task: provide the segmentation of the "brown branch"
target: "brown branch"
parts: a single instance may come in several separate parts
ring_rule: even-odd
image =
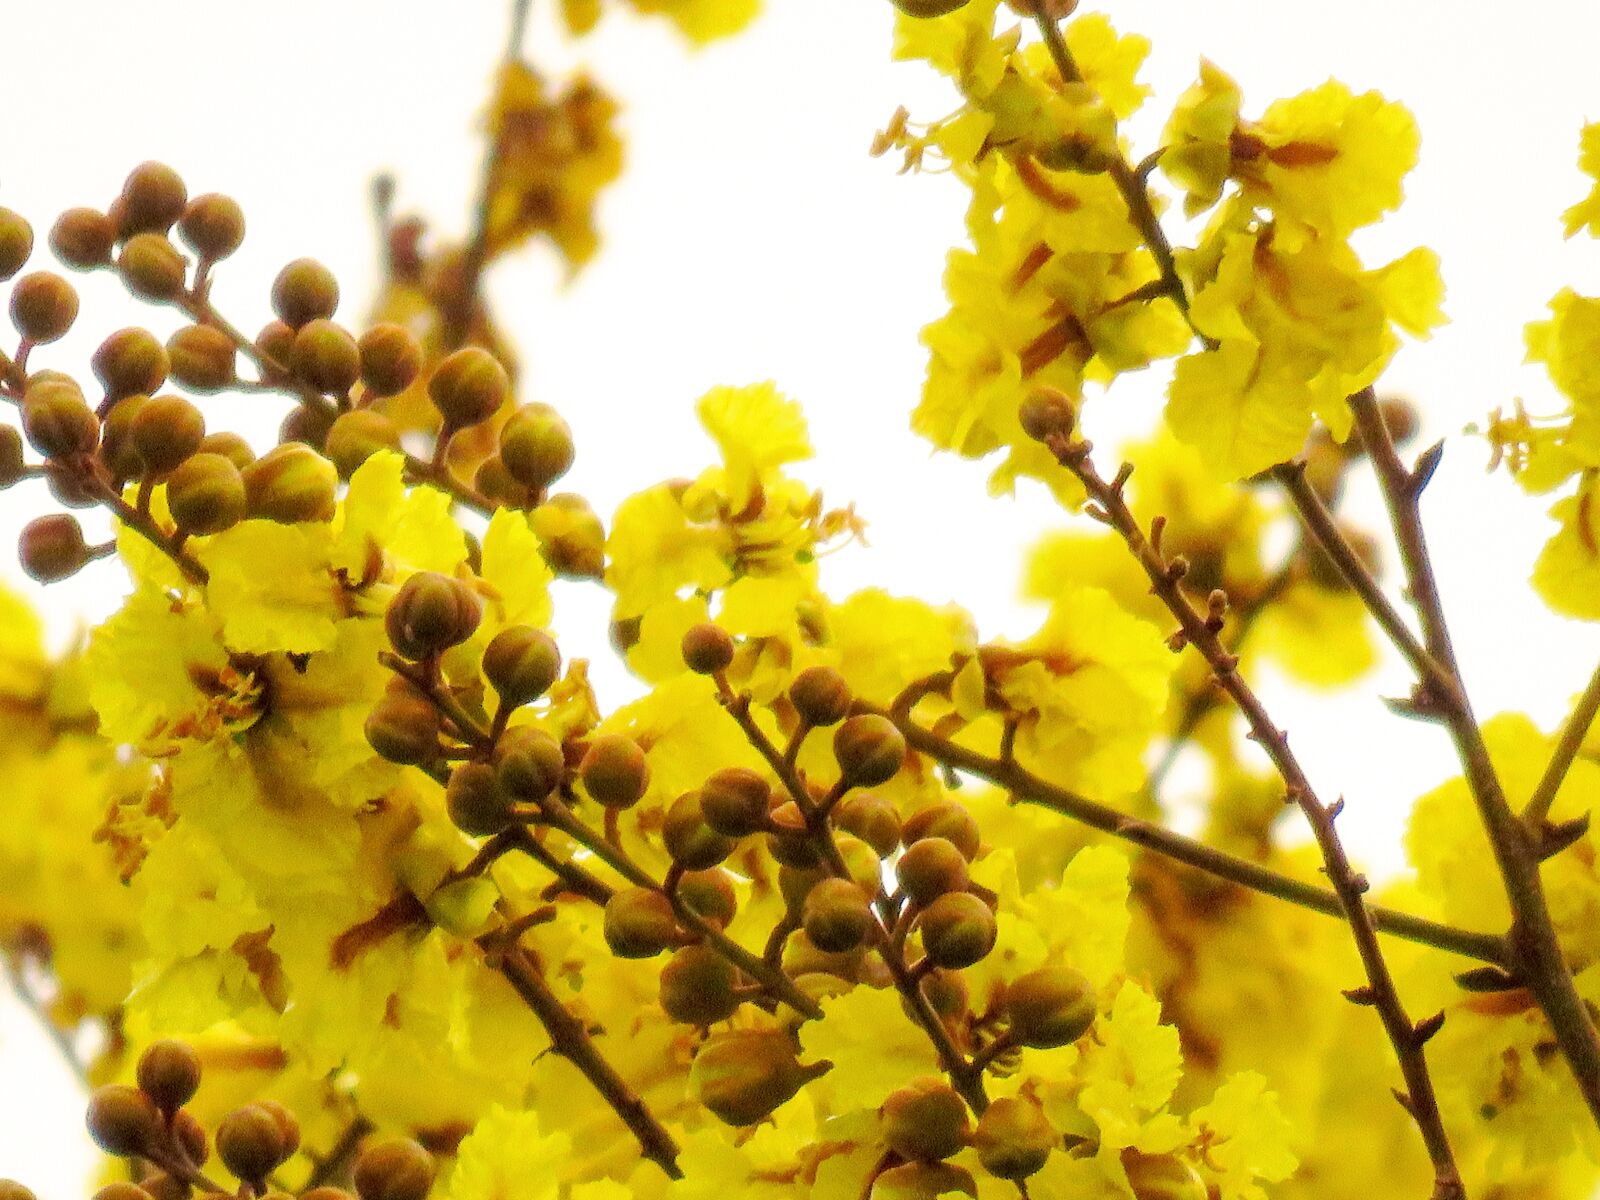
[[[343,1180],[354,1160],[364,1138],[376,1128],[367,1118],[357,1115],[344,1129],[334,1144],[324,1156],[314,1159],[315,1165],[311,1174],[300,1190],[306,1192]]]
[[[1522,823],[1531,830],[1538,830],[1546,824],[1550,809],[1600,710],[1600,667],[1597,667],[1564,726],[1559,740],[1533,794],[1521,814]]]

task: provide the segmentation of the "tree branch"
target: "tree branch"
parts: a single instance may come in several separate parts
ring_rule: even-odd
[[[1531,830],[1536,830],[1546,824],[1550,808],[1596,717],[1600,710],[1600,667],[1597,667],[1564,726],[1559,741],[1541,778],[1521,815],[1522,822]]]

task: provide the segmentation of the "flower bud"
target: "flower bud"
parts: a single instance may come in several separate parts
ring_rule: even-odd
[[[603,935],[608,946],[617,957],[628,959],[650,958],[681,942],[682,938],[671,903],[664,895],[651,889],[632,887],[617,891],[605,905],[603,917]]]
[[[930,837],[942,838],[953,844],[969,862],[975,858],[980,848],[981,832],[976,822],[964,806],[954,802],[938,802],[918,811],[905,821],[903,829],[904,838],[908,845]]]
[[[493,836],[508,828],[514,818],[514,798],[501,787],[494,769],[486,763],[470,762],[457,765],[451,773],[446,790],[447,811],[453,823],[463,832],[471,836]]]
[[[242,1180],[260,1184],[289,1154],[283,1129],[277,1117],[263,1105],[251,1104],[235,1110],[223,1118],[217,1129],[216,1144],[218,1156],[229,1171]]]
[[[100,434],[100,424],[86,402],[77,384],[66,377],[49,377],[29,381],[21,408],[23,431],[36,450],[48,458],[61,459],[91,453],[97,446]]]
[[[289,412],[279,426],[279,443],[297,442],[321,452],[325,446],[326,438],[337,415],[335,410],[301,403]]]
[[[208,325],[190,325],[179,329],[168,339],[167,350],[172,375],[182,385],[198,392],[217,392],[231,385],[236,380],[236,346],[230,337],[215,327]]]
[[[62,212],[53,225],[50,234],[51,247],[57,258],[69,268],[86,271],[110,265],[111,255],[116,239],[116,227],[109,217],[96,209],[85,207],[73,207]]]
[[[825,879],[832,878],[828,869],[819,863],[804,867],[780,866],[778,873],[778,885],[780,893],[789,911],[797,915],[802,912],[805,901],[812,888]]]
[[[183,1042],[172,1040],[157,1040],[140,1055],[136,1069],[136,1077],[139,1088],[154,1101],[157,1107],[166,1114],[173,1114],[193,1097],[198,1089],[201,1076],[200,1060],[192,1048]]]
[[[871,792],[859,792],[840,801],[833,811],[833,821],[837,827],[859,838],[872,847],[879,858],[888,857],[901,843],[901,823],[895,806],[885,798]]]
[[[838,727],[833,740],[833,749],[843,777],[853,786],[871,787],[885,783],[897,774],[904,762],[906,751],[905,739],[891,721],[877,714],[862,714],[847,719]]]
[[[1069,967],[1052,965],[1029,972],[1006,984],[1003,1001],[1012,1041],[1030,1048],[1054,1048],[1074,1043],[1091,1028],[1098,1012],[1096,993],[1092,983],[1081,973]]]
[[[954,12],[965,6],[968,0],[893,0],[895,7],[909,16],[916,18],[934,18]]]
[[[819,665],[807,668],[794,678],[789,690],[789,697],[800,717],[809,726],[823,728],[835,725],[847,717],[852,699],[849,687],[843,676],[834,668]]]
[[[679,879],[676,895],[681,904],[703,920],[720,928],[727,928],[737,913],[738,901],[732,878],[727,871],[717,868],[684,871]]]
[[[738,978],[734,967],[714,951],[696,943],[677,950],[663,967],[660,978],[660,1001],[668,1016],[681,1023],[702,1027],[730,1018],[741,1004],[736,992]]]
[[[644,752],[633,739],[619,734],[599,734],[591,740],[579,767],[579,775],[589,795],[604,807],[621,810],[630,808],[641,800],[649,785],[650,769]]]
[[[213,433],[209,433],[202,441],[197,453],[215,453],[227,458],[235,467],[241,471],[255,460],[254,452],[242,436],[231,431],[221,431]]]
[[[193,1164],[202,1165],[208,1160],[210,1153],[207,1131],[198,1119],[186,1109],[180,1109],[171,1118],[171,1130]]]
[[[135,295],[151,302],[164,302],[173,300],[180,296],[186,286],[187,262],[167,238],[160,233],[139,233],[126,242],[117,258],[117,270],[125,285]]]
[[[661,834],[665,848],[675,864],[687,870],[703,870],[720,864],[737,847],[737,839],[718,833],[707,824],[701,802],[701,794],[695,790],[682,795],[669,806],[664,816]]]
[[[792,1037],[779,1030],[736,1030],[718,1033],[707,1040],[699,1049],[690,1068],[690,1089],[697,1099],[722,1121],[731,1126],[745,1126],[760,1122],[799,1092],[806,1082],[828,1068],[822,1066],[803,1068],[796,1058]]]
[[[554,408],[546,404],[532,403],[517,409],[502,428],[500,435],[500,456],[511,475],[525,486],[535,491],[544,491],[569,470],[575,458],[575,450],[570,427]]]
[[[36,344],[46,344],[57,340],[69,331],[78,314],[79,299],[76,291],[66,279],[51,272],[37,271],[24,276],[14,283],[10,301],[10,316],[13,325],[22,337]]]
[[[929,972],[922,980],[920,990],[937,1016],[948,1022],[954,1022],[965,1016],[970,1010],[970,992],[964,979],[958,971],[936,969]]]
[[[1379,399],[1379,409],[1394,445],[1402,446],[1414,439],[1420,431],[1420,418],[1417,408],[1410,402],[1398,396],[1384,396]]]
[[[438,365],[428,383],[428,395],[449,429],[460,429],[477,425],[495,414],[510,393],[510,381],[505,369],[493,355],[479,347],[467,347],[452,354]]]
[[[242,243],[245,233],[245,221],[241,206],[232,198],[223,194],[211,193],[194,198],[189,202],[178,222],[179,235],[203,260],[214,262],[226,258],[235,252]]]
[[[769,820],[773,830],[766,843],[769,854],[782,865],[802,870],[816,867],[822,860],[822,852],[816,839],[812,836],[803,814],[793,800],[780,803],[769,812]]]
[[[382,1143],[365,1148],[357,1159],[352,1181],[361,1200],[426,1200],[436,1175],[433,1157],[415,1141],[401,1139]]]
[[[21,434],[13,426],[3,425],[0,429],[0,489],[12,486],[26,476],[26,465]]]
[[[127,1180],[118,1180],[99,1188],[92,1196],[91,1200],[154,1200],[154,1193],[139,1185]],[[9,1196],[4,1187],[0,1184],[0,1198]]]
[[[34,238],[32,227],[24,217],[9,208],[0,207],[0,280],[10,279],[25,265],[32,252]]]
[[[933,1162],[951,1157],[963,1149],[970,1124],[966,1104],[950,1085],[941,1079],[926,1077],[897,1090],[885,1099],[879,1111],[882,1136],[891,1149],[908,1161]]]
[[[546,632],[530,626],[509,626],[496,635],[485,650],[482,662],[483,673],[497,693],[503,706],[516,708],[542,696],[560,676],[561,656],[555,642]]]
[[[1021,404],[1018,415],[1024,432],[1031,439],[1042,442],[1052,437],[1069,437],[1075,428],[1076,416],[1070,397],[1054,388],[1039,388],[1028,395]]]
[[[528,489],[514,478],[506,468],[497,452],[480,462],[473,476],[473,487],[492,506],[511,509],[527,509],[533,505],[535,497]]]
[[[332,423],[325,438],[325,453],[333,463],[340,477],[348,479],[372,455],[384,450],[399,450],[400,432],[394,421],[387,415],[369,407],[341,413]]]
[[[979,1119],[972,1138],[980,1162],[989,1173],[999,1178],[1013,1181],[1025,1179],[1043,1168],[1052,1150],[1062,1145],[1062,1137],[1052,1126],[1037,1103],[1021,1097],[1005,1097],[994,1100]]]
[[[250,516],[287,524],[331,520],[336,510],[337,473],[332,463],[304,443],[292,442],[274,448],[242,470]]]
[[[313,320],[332,318],[341,296],[337,281],[327,267],[314,259],[302,258],[289,263],[277,275],[271,288],[271,302],[274,311],[284,324],[296,330]]]
[[[258,353],[286,371],[289,369],[296,329],[280,320],[273,320],[264,325],[255,338],[254,344]]]
[[[681,650],[684,661],[690,670],[703,675],[711,675],[726,669],[732,662],[735,648],[732,638],[725,630],[711,622],[702,622],[690,627],[681,641]]]
[[[187,205],[187,190],[182,178],[170,166],[154,161],[138,165],[125,180],[119,199],[119,233],[124,238],[148,232],[165,233],[183,213]]]
[[[925,954],[937,966],[957,971],[982,961],[994,947],[997,931],[994,913],[982,899],[968,892],[948,892],[935,899],[922,913],[918,924]]]
[[[965,891],[969,883],[967,860],[953,843],[944,838],[930,837],[914,843],[907,848],[896,865],[896,875],[901,890],[918,905],[925,906],[947,893]]]
[[[883,875],[883,862],[873,847],[851,834],[839,834],[836,838],[836,847],[847,871],[847,876],[866,892],[869,897],[876,897],[882,889]]]
[[[165,382],[171,367],[166,350],[154,335],[141,328],[134,327],[121,330],[104,340],[91,357],[91,366],[109,398],[116,399],[132,395],[153,395]]]
[[[164,475],[197,451],[205,433],[204,417],[192,403],[176,395],[162,395],[153,398],[140,407],[134,416],[129,429],[129,440],[151,475]]]
[[[392,644],[401,656],[413,661],[423,661],[467,640],[476,631],[481,619],[481,605],[472,590],[457,580],[436,573],[422,572],[411,576],[391,600],[386,613],[386,628]]]
[[[561,744],[549,734],[528,726],[519,726],[508,730],[501,738],[494,754],[494,761],[501,786],[518,799],[534,802],[543,800],[559,787],[565,777],[566,765]]]
[[[876,922],[867,894],[852,881],[831,877],[821,881],[808,892],[803,909],[803,924],[806,934],[817,948],[830,953],[849,952],[862,944]]]
[[[380,699],[366,719],[365,734],[369,743],[378,755],[388,761],[402,765],[422,765],[433,762],[439,755],[440,720],[436,707],[422,696],[406,692],[388,692]]]
[[[113,1156],[122,1157],[141,1156],[158,1141],[161,1131],[161,1118],[155,1102],[141,1090],[123,1085],[105,1085],[95,1089],[90,1096],[86,1114],[86,1126],[91,1137],[103,1152]]]
[[[366,331],[358,340],[361,368],[361,379],[369,395],[376,397],[394,396],[408,389],[420,375],[424,361],[422,348],[415,336],[401,325],[388,323],[377,325]]]
[[[125,480],[138,478],[144,474],[145,466],[132,442],[131,435],[132,420],[150,399],[144,395],[130,395],[117,400],[110,407],[101,423],[100,458],[114,480]]]
[[[548,565],[563,578],[600,579],[604,573],[605,532],[600,520],[582,497],[569,493],[559,493],[549,497],[532,512],[532,523]]]
[[[700,791],[700,802],[706,825],[712,830],[727,837],[737,838],[763,831],[767,826],[773,791],[767,781],[755,772],[744,768],[726,768],[716,772],[706,780]]]
[[[355,338],[344,328],[325,318],[318,318],[307,322],[298,329],[291,347],[289,365],[296,375],[322,393],[340,395],[346,393],[360,377],[361,357]]]
[[[1146,1155],[1129,1148],[1120,1157],[1136,1200],[1206,1200],[1209,1194],[1207,1186],[1191,1166],[1172,1154]]]
[[[970,1171],[963,1167],[947,1161],[931,1162],[912,1161],[882,1170],[873,1179],[871,1200],[923,1200],[927,1198],[961,1193],[971,1197],[979,1194],[979,1188]]]

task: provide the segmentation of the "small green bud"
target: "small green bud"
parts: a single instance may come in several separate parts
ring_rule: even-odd
[[[924,910],[918,922],[925,954],[936,966],[957,970],[972,966],[986,957],[994,947],[997,931],[994,913],[982,899],[968,892],[947,892],[936,899]]]
[[[716,772],[706,780],[700,791],[700,803],[706,825],[712,830],[727,837],[738,838],[766,830],[772,798],[772,789],[765,779],[753,771],[743,768],[726,768]]]
[[[738,902],[732,879],[728,872],[719,868],[701,870],[687,870],[680,876],[676,894],[682,904],[705,921],[725,929],[736,915]]]
[[[223,1118],[217,1129],[216,1142],[218,1156],[229,1171],[242,1180],[260,1183],[291,1154],[281,1122],[275,1114],[262,1104],[250,1104],[231,1112]]]
[[[25,391],[22,406],[22,426],[28,440],[38,452],[51,459],[65,459],[94,452],[100,436],[100,424],[86,402],[77,384],[68,378],[51,376],[30,381]]]
[[[899,730],[885,717],[875,714],[863,714],[846,719],[836,730],[833,741],[833,749],[843,777],[853,786],[871,787],[885,783],[898,773],[905,760],[906,744]]]
[[[822,852],[816,839],[812,836],[803,814],[792,800],[777,805],[768,815],[773,830],[766,842],[769,854],[782,865],[804,870],[817,866],[822,860]]]
[[[236,379],[236,347],[231,337],[211,325],[190,325],[179,329],[168,339],[167,350],[171,374],[184,386],[199,392],[217,392],[231,385]]]
[[[116,238],[116,226],[106,214],[89,207],[74,207],[62,212],[53,225],[50,234],[51,247],[57,258],[69,268],[84,271],[109,266]]]
[[[941,1079],[926,1077],[890,1093],[879,1110],[880,1126],[884,1140],[894,1152],[904,1159],[915,1162],[932,1162],[952,1157],[964,1147],[970,1123],[966,1104],[950,1085]]]
[[[469,762],[457,765],[451,773],[446,790],[447,811],[453,823],[468,836],[493,836],[508,828],[514,819],[514,798],[501,787],[494,769],[486,763]]]
[[[109,398],[114,400],[133,395],[152,395],[166,382],[170,369],[170,362],[165,349],[155,336],[142,328],[133,327],[120,330],[104,340],[91,357],[91,366]]]
[[[332,463],[309,446],[297,441],[275,447],[242,470],[250,516],[287,524],[330,521],[336,510],[337,473]]]
[[[955,845],[943,838],[931,837],[914,843],[907,848],[896,865],[896,876],[902,892],[919,905],[926,906],[948,892],[965,892],[970,881],[966,859]]]
[[[705,675],[711,675],[726,669],[732,662],[735,649],[733,639],[725,630],[711,622],[702,622],[690,627],[681,641],[681,651],[686,665],[694,672]]]
[[[978,1121],[972,1139],[981,1164],[991,1174],[1003,1179],[1015,1181],[1027,1178],[1043,1168],[1052,1150],[1062,1146],[1062,1136],[1052,1126],[1037,1103],[1021,1097],[1004,1097],[993,1100]]]
[[[337,417],[329,428],[325,441],[325,453],[334,464],[340,477],[348,479],[372,455],[384,450],[399,450],[400,432],[394,421],[387,414],[368,408],[344,412]]]
[[[1024,432],[1031,439],[1042,442],[1053,437],[1069,438],[1075,428],[1076,416],[1072,401],[1065,393],[1053,388],[1039,388],[1029,394],[1020,405],[1018,416]]]
[[[360,352],[355,338],[345,329],[328,319],[316,318],[299,327],[290,351],[290,366],[297,376],[323,394],[344,395],[360,377],[361,367]]]
[[[295,329],[281,320],[273,320],[264,325],[255,338],[254,344],[258,353],[287,372],[290,368],[290,363],[295,337]]]
[[[438,365],[428,383],[429,396],[449,429],[460,429],[477,425],[495,414],[510,394],[510,381],[505,369],[493,355],[480,347],[467,347],[452,354]]]
[[[823,728],[833,726],[846,718],[852,699],[849,687],[843,676],[834,668],[819,665],[807,668],[794,678],[789,690],[789,698],[803,721],[812,727]]]
[[[76,291],[66,279],[51,272],[37,271],[22,277],[14,283],[10,301],[10,315],[13,325],[24,339],[36,344],[45,344],[56,341],[69,331],[78,314],[79,299]]]
[[[737,839],[718,833],[706,823],[699,792],[691,791],[680,796],[665,812],[661,834],[664,845],[675,864],[687,870],[703,870],[720,864],[737,847]]]
[[[255,460],[255,454],[247,441],[240,435],[231,431],[221,431],[208,434],[202,441],[198,453],[212,453],[219,454],[228,459],[241,471]]]
[[[271,302],[274,311],[283,323],[295,331],[312,320],[332,318],[338,306],[340,291],[337,281],[327,267],[314,259],[302,258],[289,263],[277,275],[271,288]]]
[[[520,799],[535,802],[543,800],[559,787],[565,777],[566,765],[561,744],[549,734],[528,725],[510,728],[503,736],[495,750],[494,760],[501,784],[510,793]]]
[[[559,493],[549,497],[532,512],[532,522],[548,564],[555,573],[565,578],[598,579],[603,578],[605,534],[603,525],[586,500],[572,493]]]
[[[1020,976],[1006,985],[1003,1002],[1012,1040],[1023,1046],[1042,1049],[1069,1045],[1083,1036],[1094,1023],[1098,1010],[1096,994],[1092,983],[1080,972],[1066,966],[1046,966]]]
[[[436,1171],[433,1157],[417,1142],[402,1139],[382,1143],[365,1148],[357,1159],[353,1181],[360,1200],[425,1200],[432,1187]]]
[[[544,491],[569,470],[575,458],[575,450],[570,428],[556,410],[549,405],[534,403],[517,409],[502,428],[500,435],[500,456],[511,475],[525,486],[535,491]]]
[[[873,848],[879,858],[888,857],[901,843],[901,824],[898,812],[892,802],[874,793],[859,792],[842,799],[833,811],[833,820],[837,827],[861,839]]]
[[[677,950],[663,967],[660,978],[660,1003],[674,1021],[701,1027],[732,1017],[741,1002],[737,994],[738,977],[734,967],[714,951],[696,943]]]
[[[204,260],[215,262],[232,255],[242,243],[245,233],[245,220],[241,207],[232,197],[212,192],[190,200],[178,222],[179,235]]]
[[[715,1034],[700,1047],[690,1068],[690,1089],[698,1100],[722,1121],[731,1126],[746,1126],[758,1123],[799,1092],[806,1082],[826,1070],[827,1066],[802,1067],[796,1057],[792,1037],[778,1030],[734,1030]]]
[[[382,398],[399,394],[411,386],[420,375],[424,361],[422,348],[415,336],[402,326],[395,324],[379,324],[366,331],[358,341],[361,364],[361,379],[369,395]]]
[[[527,509],[534,503],[534,495],[510,474],[497,452],[480,462],[474,474],[473,488],[493,506],[510,509]]]
[[[485,650],[482,662],[484,674],[499,696],[502,706],[516,707],[529,703],[544,694],[560,676],[561,656],[554,640],[545,632],[530,626],[509,626],[496,635]]]
[[[138,409],[129,428],[129,440],[150,474],[163,475],[172,470],[197,451],[205,435],[204,418],[197,408],[187,400],[175,395],[160,395],[152,398]]]
[[[8,425],[0,425],[0,489],[10,487],[26,476],[26,466],[22,438],[18,430]]]
[[[12,278],[26,263],[32,252],[34,237],[31,225],[23,216],[8,208],[0,207],[0,281]]]
[[[619,734],[599,734],[591,740],[579,767],[579,775],[589,795],[605,807],[620,810],[630,808],[641,800],[649,785],[650,769],[644,752],[633,739]]]
[[[932,837],[942,838],[955,845],[969,862],[976,857],[981,845],[981,831],[969,812],[959,802],[937,802],[920,810],[904,821],[903,834],[907,845]]]
[[[101,424],[100,459],[115,480],[135,479],[143,475],[146,466],[132,443],[131,434],[132,420],[150,399],[144,395],[130,395],[117,400],[110,408]]]
[[[136,1077],[139,1088],[154,1101],[157,1107],[166,1114],[173,1114],[197,1093],[201,1076],[200,1060],[192,1048],[183,1042],[168,1039],[155,1041],[141,1054],[136,1067]]]
[[[439,715],[433,704],[421,696],[404,692],[391,692],[382,696],[365,721],[365,736],[375,752],[384,759],[402,765],[424,765],[438,759],[440,726]]]
[[[167,238],[160,233],[139,233],[126,242],[117,258],[117,270],[125,285],[135,295],[151,302],[166,302],[180,297],[186,285],[187,261]]]
[[[617,957],[628,959],[650,958],[681,942],[682,938],[671,903],[664,895],[651,889],[632,887],[617,891],[605,905],[603,917],[603,934],[608,946]]]
[[[830,877],[819,882],[807,894],[803,909],[803,924],[806,934],[818,949],[831,953],[850,952],[861,945],[876,922],[868,895],[852,881]]]
[[[477,630],[483,612],[477,596],[461,582],[437,573],[421,572],[410,577],[391,600],[386,613],[386,628],[394,648],[402,657],[415,661],[423,661],[467,640]]]
[[[123,1085],[104,1085],[91,1092],[86,1114],[86,1125],[91,1137],[100,1149],[109,1155],[126,1158],[140,1156],[159,1142],[161,1130],[161,1119],[156,1104],[144,1093],[136,1088]]]
[[[158,162],[146,162],[134,168],[125,181],[118,201],[119,233],[123,239],[148,232],[163,234],[179,219],[187,206],[187,189],[181,177],[170,167]]]

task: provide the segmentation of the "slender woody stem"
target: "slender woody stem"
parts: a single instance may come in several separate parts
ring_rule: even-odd
[[[1521,815],[1523,823],[1531,830],[1537,830],[1546,823],[1550,809],[1600,710],[1600,667],[1597,667],[1564,726],[1559,741],[1541,778]]]

